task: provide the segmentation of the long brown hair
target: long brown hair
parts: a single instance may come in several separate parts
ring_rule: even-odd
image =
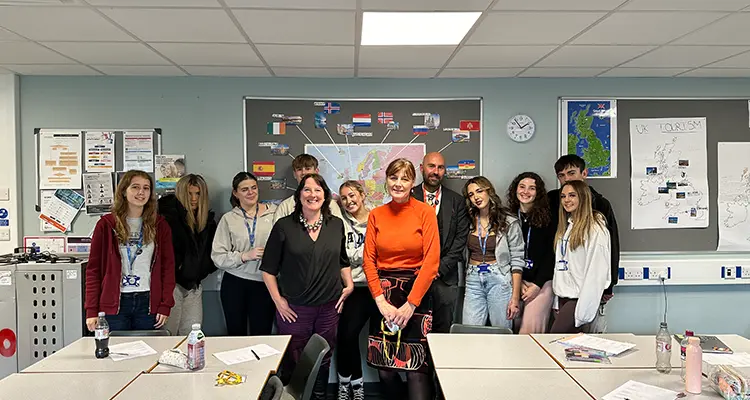
[[[503,205],[492,184],[488,179],[482,176],[477,176],[467,181],[463,188],[463,194],[469,214],[471,223],[471,231],[477,230],[477,218],[479,215],[479,209],[473,205],[468,195],[468,185],[475,184],[488,193],[489,199],[489,213],[490,231],[494,231],[498,235],[507,233],[508,227],[507,219],[508,211]]]
[[[592,210],[592,195],[589,187],[584,181],[569,181],[562,185],[560,191],[561,195],[563,190],[566,186],[571,186],[576,193],[579,199],[578,207],[571,213],[566,212],[563,206],[563,202],[560,200],[558,223],[557,231],[555,237],[556,246],[563,237],[567,229],[569,217],[573,222],[573,227],[570,235],[568,244],[570,249],[575,249],[584,244],[587,239],[590,232],[596,224],[604,228],[604,219],[600,212]]]
[[[207,225],[209,210],[209,197],[207,185],[205,180],[201,175],[193,174],[189,174],[182,177],[176,184],[175,195],[184,208],[188,211],[186,217],[186,221],[188,225],[195,234],[203,231]],[[197,210],[193,212],[191,206],[191,201],[189,191],[189,186],[194,186],[199,188],[199,196]]]
[[[516,214],[520,208],[520,201],[518,200],[517,191],[518,186],[523,179],[533,179],[535,182],[536,192],[536,196],[532,204],[529,213],[529,220],[531,225],[540,228],[548,225],[551,222],[549,201],[547,195],[547,191],[543,179],[537,174],[533,172],[523,172],[514,179],[508,188],[507,197],[510,212]]]
[[[126,221],[129,207],[126,195],[127,190],[130,185],[133,178],[138,177],[148,180],[150,185],[150,193],[148,202],[144,206],[142,216],[143,242],[145,244],[154,242],[156,235],[157,203],[153,178],[148,173],[138,170],[130,170],[125,173],[118,184],[115,195],[113,212],[116,222],[115,230],[118,241],[122,244],[128,242],[130,235],[129,227]]]

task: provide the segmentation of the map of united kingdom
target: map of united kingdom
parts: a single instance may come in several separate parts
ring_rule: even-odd
[[[590,176],[612,176],[612,134],[613,130],[612,117],[612,101],[569,101],[567,109],[568,124],[567,129],[567,154],[575,154],[581,157],[586,161]]]

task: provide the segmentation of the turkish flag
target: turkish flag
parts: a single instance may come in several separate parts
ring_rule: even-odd
[[[480,129],[480,121],[478,120],[460,120],[459,129],[462,130],[475,131],[479,131]]]

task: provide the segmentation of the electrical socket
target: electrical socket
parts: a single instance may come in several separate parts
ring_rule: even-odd
[[[735,267],[728,267],[724,266],[722,267],[723,271],[723,278],[726,279],[735,279]]]
[[[641,267],[625,267],[624,270],[624,279],[627,280],[642,280],[643,278],[643,268]]]
[[[9,241],[11,240],[10,235],[10,230],[8,229],[0,229],[0,241]]]
[[[740,274],[738,274],[739,277],[743,279],[750,279],[750,266],[737,266],[738,269],[740,269]]]
[[[648,278],[650,280],[658,280],[662,278],[666,280],[669,276],[668,271],[669,267],[663,266],[665,267],[649,267]]]

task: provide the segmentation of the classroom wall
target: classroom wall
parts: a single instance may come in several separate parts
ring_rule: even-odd
[[[21,98],[21,133],[22,183],[24,200],[23,225],[25,235],[38,234],[39,224],[32,204],[35,197],[33,128],[131,128],[158,127],[163,129],[163,149],[166,154],[186,154],[189,171],[204,174],[211,190],[213,208],[220,213],[227,211],[231,177],[243,167],[242,128],[242,96],[258,96],[328,98],[377,98],[484,97],[484,172],[503,193],[514,175],[527,169],[539,172],[551,188],[555,186],[552,165],[556,158],[558,113],[557,100],[559,96],[634,96],[680,97],[685,96],[750,97],[750,79],[701,79],[679,78],[615,79],[321,79],[110,77],[22,77],[20,86]],[[750,292],[745,284],[733,286],[669,286],[670,326],[673,330],[694,329],[701,332],[734,333],[750,336],[750,322],[740,306],[750,302]],[[647,334],[656,332],[663,304],[662,288],[654,287],[618,287],[608,310],[609,330]],[[536,120],[537,134],[529,143],[521,144],[512,143],[505,133],[507,119],[517,113],[526,113]],[[223,329],[217,292],[208,292],[205,301],[207,334],[219,334]],[[74,225],[74,234],[88,235],[97,220],[81,215]],[[628,154],[620,154],[620,162],[628,162]],[[613,202],[630,200],[609,198]]]
[[[9,200],[0,200],[0,209],[7,210],[7,216],[3,218],[8,224],[2,223],[0,227],[0,237],[7,240],[0,240],[0,254],[10,253],[20,243],[22,219],[20,205],[19,164],[20,146],[18,142],[18,137],[20,129],[20,87],[18,77],[11,75],[0,75],[0,190],[9,190]]]

